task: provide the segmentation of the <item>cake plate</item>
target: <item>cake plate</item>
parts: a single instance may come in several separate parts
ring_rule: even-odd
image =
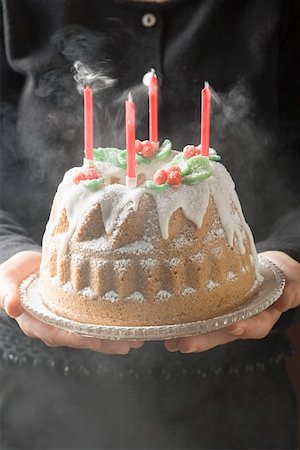
[[[276,301],[282,293],[285,285],[285,278],[284,274],[279,267],[269,260],[259,255],[259,272],[265,278],[261,286],[259,292],[239,307],[226,314],[208,319],[194,322],[159,326],[112,326],[83,323],[61,317],[49,310],[43,302],[40,290],[40,279],[38,271],[24,280],[20,287],[21,301],[24,308],[33,316],[46,323],[54,325],[65,330],[85,336],[95,337],[103,339],[118,340],[122,339],[133,340],[162,340],[207,333],[227,326],[240,320],[246,319],[255,315],[266,309]]]

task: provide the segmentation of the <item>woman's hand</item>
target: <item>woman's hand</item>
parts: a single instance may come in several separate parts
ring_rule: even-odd
[[[19,290],[20,283],[31,274],[39,269],[41,258],[41,253],[33,251],[22,251],[13,256],[0,266],[0,305],[10,317],[15,318],[23,332],[29,337],[41,339],[47,346],[54,347],[70,347],[80,349],[87,349],[108,354],[127,354],[131,348],[140,348],[144,342],[136,341],[128,341],[122,340],[118,341],[106,340],[81,336],[42,322],[32,316],[23,309],[20,301]]]
[[[276,302],[267,309],[259,314],[246,320],[240,321],[230,326],[220,330],[201,335],[171,340],[165,342],[165,347],[171,352],[179,351],[183,353],[202,352],[213,348],[219,345],[225,344],[238,339],[260,339],[264,337],[268,334],[283,312],[296,307],[300,305],[300,264],[283,252],[275,251],[268,251],[261,254],[272,261],[280,267],[285,274],[286,278],[286,284],[282,295]]]

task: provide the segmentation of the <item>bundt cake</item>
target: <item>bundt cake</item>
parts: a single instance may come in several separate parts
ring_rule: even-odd
[[[210,149],[209,157],[200,156],[198,147],[186,146],[183,152],[172,151],[170,141],[165,141],[159,149],[148,153],[137,153],[137,188],[129,189],[125,186],[126,168],[126,151],[110,148],[94,149],[94,162],[85,161],[82,168],[73,168],[67,171],[57,191],[43,241],[42,260],[40,272],[43,299],[48,308],[61,316],[85,323],[125,326],[158,325],[193,322],[225,313],[242,304],[258,289],[261,279],[258,270],[257,256],[251,232],[245,221],[232,179],[214,150]]]

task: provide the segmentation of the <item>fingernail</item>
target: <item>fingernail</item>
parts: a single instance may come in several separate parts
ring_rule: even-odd
[[[166,349],[170,352],[174,352],[179,351],[179,347],[177,343],[167,342],[165,344]]]
[[[193,353],[197,351],[197,348],[191,348],[193,349],[180,350],[180,352],[184,354]]]
[[[11,309],[10,306],[10,299],[9,295],[5,295],[3,298],[3,308],[7,315],[8,315],[13,318],[14,318],[14,314],[9,310]]]
[[[129,343],[131,348],[133,349],[137,349],[141,348],[144,344],[144,342],[142,341],[130,341]]]
[[[2,300],[3,305],[3,309],[6,311],[8,296],[9,295],[5,295],[3,298],[3,302]]]

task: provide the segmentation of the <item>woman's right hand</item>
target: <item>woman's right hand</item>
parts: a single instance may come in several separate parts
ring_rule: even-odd
[[[19,287],[22,281],[31,274],[39,269],[41,258],[41,253],[34,251],[22,251],[13,256],[0,266],[0,306],[10,317],[15,318],[22,330],[28,337],[41,339],[47,346],[54,347],[70,347],[78,349],[87,349],[108,354],[127,354],[131,348],[141,348],[144,342],[136,341],[129,341],[121,340],[119,341],[105,340],[89,337],[84,337],[78,334],[72,333],[40,321],[32,316],[24,310],[20,302]]]

